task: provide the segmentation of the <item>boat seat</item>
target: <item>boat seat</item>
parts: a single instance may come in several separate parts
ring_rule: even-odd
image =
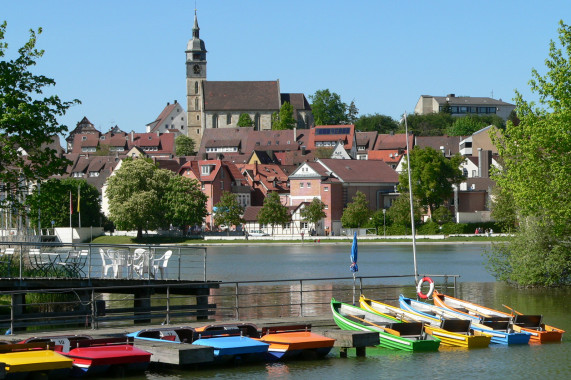
[[[520,327],[527,328],[532,328],[536,329],[541,328],[542,319],[542,315],[515,315],[513,323],[518,326]]]
[[[510,321],[509,318],[506,320],[495,320],[497,318],[487,318],[481,322],[481,324],[491,328],[494,330],[502,331],[506,331],[508,330],[510,325]],[[497,317],[499,319],[503,317]]]
[[[452,332],[461,333],[469,333],[471,322],[470,320],[456,319],[442,319],[441,322],[440,327],[445,330]]]
[[[422,335],[423,331],[423,322],[407,322],[405,323],[393,323],[389,324],[388,328],[398,331],[402,337],[417,337]]]
[[[262,327],[262,336],[271,333],[297,332],[307,331],[311,331],[311,324],[300,324],[298,325],[294,325],[274,326],[270,326]]]
[[[177,342],[181,342],[180,341],[178,334],[173,330],[164,330],[160,331],[160,338],[161,340],[165,340]]]

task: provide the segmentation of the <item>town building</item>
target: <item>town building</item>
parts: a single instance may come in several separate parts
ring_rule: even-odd
[[[499,100],[487,97],[480,97],[458,96],[454,94],[449,94],[444,96],[421,95],[415,107],[415,114],[423,115],[433,113],[443,112],[441,111],[448,109],[452,116],[459,117],[470,115],[496,115],[500,117],[504,120],[507,120],[512,111],[515,110],[515,105]]]

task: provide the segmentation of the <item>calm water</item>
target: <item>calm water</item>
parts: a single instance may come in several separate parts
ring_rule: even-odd
[[[406,353],[382,349],[367,349],[367,358],[357,358],[351,350],[348,358],[341,359],[337,350],[323,360],[227,367],[229,368],[148,371],[144,376],[132,377],[137,380],[189,379],[198,377],[206,379],[361,379],[378,378],[456,379],[468,378],[485,379],[530,379],[543,378],[556,379],[571,378],[571,319],[568,315],[571,289],[515,289],[496,282],[485,270],[482,255],[483,245],[433,245],[418,247],[418,267],[420,273],[441,274],[461,274],[458,297],[499,309],[505,304],[525,313],[542,313],[546,322],[568,331],[562,343],[509,347],[498,345],[476,350],[443,349],[435,353]],[[226,281],[349,276],[349,245],[341,246],[322,245],[317,247],[288,245],[290,246],[216,247],[208,249],[208,279]],[[359,244],[359,274],[364,276],[373,275],[413,274],[411,247]],[[347,296],[335,294],[335,287],[323,292],[324,297],[332,295],[340,299]],[[412,297],[414,290],[404,290]]]

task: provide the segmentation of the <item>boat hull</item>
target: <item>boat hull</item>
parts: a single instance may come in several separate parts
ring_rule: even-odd
[[[269,344],[268,355],[268,360],[282,360],[298,358],[319,358],[328,355],[334,345],[335,339],[325,337],[309,331],[297,331],[293,332],[286,332],[270,333],[263,336],[258,340]]]
[[[72,360],[62,355],[51,350],[36,350],[32,351],[10,352],[0,354],[0,362],[5,363],[6,379],[13,380],[25,379],[32,374],[45,374],[51,379],[56,379],[65,378],[69,376],[72,369]]]
[[[224,337],[217,337],[201,338],[196,340],[191,344],[214,347],[214,357],[215,361],[221,361],[225,362],[232,361],[242,361],[247,362],[256,361],[260,361],[264,359],[268,351],[269,344],[248,337],[240,336],[228,336]]]

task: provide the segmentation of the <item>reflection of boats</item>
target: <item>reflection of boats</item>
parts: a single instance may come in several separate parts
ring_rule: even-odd
[[[474,319],[462,313],[457,312],[437,306],[407,298],[401,295],[399,299],[401,307],[406,310],[410,310],[421,314],[442,319],[456,319],[458,318],[471,320],[471,329],[491,336],[491,343],[508,344],[528,344],[530,338],[529,334],[518,332],[514,332],[510,330],[509,322],[503,321],[481,321],[478,319]]]
[[[467,320],[456,319],[442,320],[435,317],[430,317],[396,307],[369,299],[361,295],[360,300],[360,306],[364,309],[373,312],[386,314],[402,321],[415,322],[420,322],[424,324],[424,331],[428,334],[440,339],[442,345],[469,348],[475,348],[488,347],[492,336],[480,334],[474,334],[470,327],[471,322]]]
[[[137,339],[167,343],[185,343],[213,347],[214,351],[214,359],[217,361],[227,361],[237,359],[243,361],[247,361],[263,359],[267,352],[269,344],[255,340],[243,335],[240,330],[234,326],[234,328],[226,328],[209,331],[196,330],[190,327],[176,327],[154,328],[147,329],[127,334],[127,336]]]
[[[140,349],[133,346],[131,337],[131,343],[128,338],[107,338],[95,339],[86,335],[64,335],[60,336],[35,337],[24,340],[22,343],[31,343],[38,342],[45,343],[50,342],[54,344],[54,350],[69,358],[73,359],[73,367],[72,376],[79,376],[97,374],[102,374],[109,371],[118,374],[123,374],[146,370],[150,361],[151,353]]]
[[[448,296],[441,293],[435,292],[434,297],[434,303],[439,306],[461,313],[475,319],[481,320],[484,324],[486,320],[505,321],[509,321],[512,329],[517,332],[522,332],[531,334],[530,342],[539,343],[562,341],[562,336],[565,331],[542,323],[542,315],[527,315],[515,312],[515,310],[511,309],[516,314],[514,315],[489,308],[467,301]]]
[[[415,352],[422,351],[437,351],[440,344],[440,339],[428,336],[423,331],[423,324],[418,322],[402,322],[395,318],[388,316],[371,312],[358,307],[336,301],[332,298],[331,303],[331,307],[334,319],[337,325],[343,330],[372,331],[379,333],[379,345],[383,347]]]
[[[31,375],[42,377],[47,377],[51,379],[65,378],[70,375],[73,360],[53,351],[53,344],[37,343],[30,343],[28,344],[0,344],[0,363],[5,363],[6,379],[11,380],[15,380],[24,379]]]
[[[326,356],[332,349],[335,339],[330,338],[311,332],[311,325],[276,326],[264,327],[259,331],[256,325],[248,323],[242,323],[238,324],[231,324],[211,325],[195,329],[198,331],[211,331],[220,330],[226,328],[236,328],[240,330],[243,335],[256,339],[269,345],[267,357],[271,360],[282,360],[303,357],[311,357],[313,358]]]

